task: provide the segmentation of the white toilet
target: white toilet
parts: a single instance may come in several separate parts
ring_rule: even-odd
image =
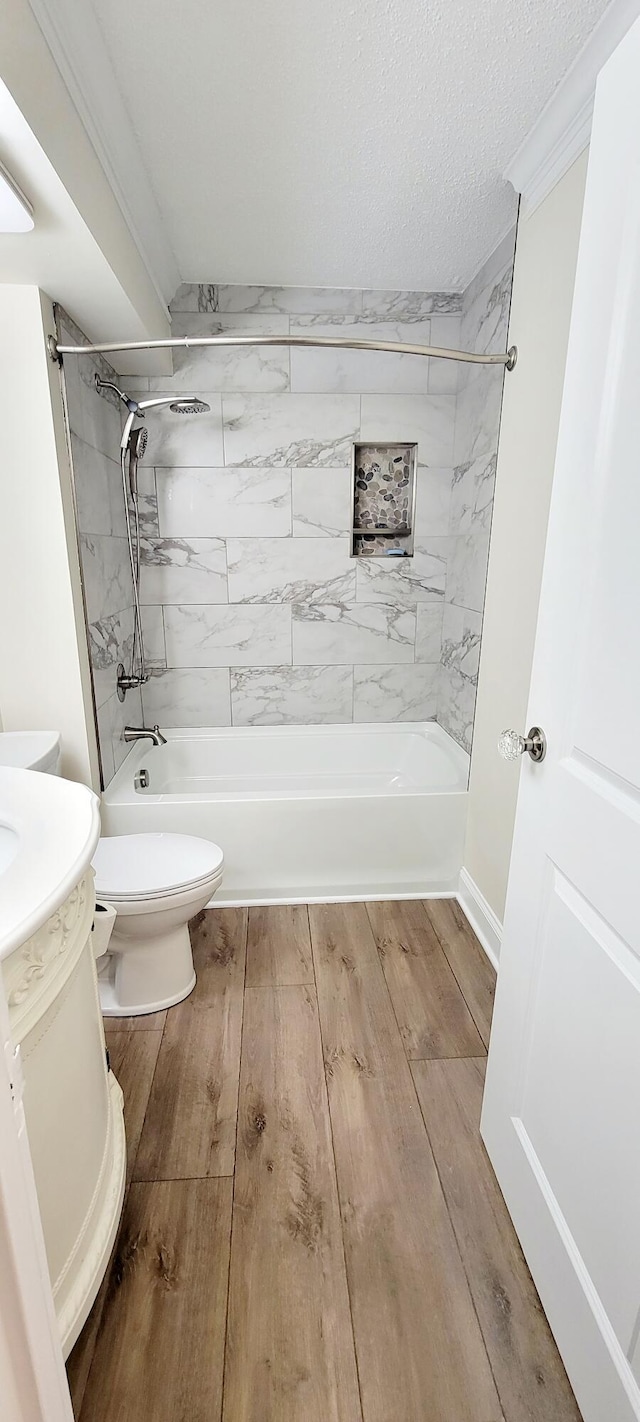
[[[141,1015],[165,1009],[187,997],[196,982],[187,922],[206,905],[221,883],[224,864],[223,852],[210,841],[188,835],[165,833],[144,833],[101,838],[93,859],[97,899],[112,905],[117,915],[106,955],[98,961],[98,976],[102,1013],[107,1016]]]

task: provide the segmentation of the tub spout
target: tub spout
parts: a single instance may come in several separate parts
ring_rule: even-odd
[[[166,744],[166,738],[161,732],[157,723],[153,728],[125,726],[123,734],[123,739],[127,742],[133,742],[145,738],[149,738],[155,746]]]

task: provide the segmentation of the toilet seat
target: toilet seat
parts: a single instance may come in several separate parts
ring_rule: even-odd
[[[210,841],[194,836],[158,832],[101,837],[93,858],[97,896],[113,903],[152,902],[205,885],[211,879],[221,879],[224,859],[221,849]]]

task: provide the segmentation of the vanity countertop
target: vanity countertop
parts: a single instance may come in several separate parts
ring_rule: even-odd
[[[99,799],[87,786],[35,771],[0,767],[0,960],[5,958],[36,932],[66,899],[90,864],[100,835]]]

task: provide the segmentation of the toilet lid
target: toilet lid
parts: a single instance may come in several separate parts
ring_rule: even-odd
[[[118,899],[138,899],[153,897],[199,884],[214,876],[223,867],[223,851],[209,840],[187,835],[166,833],[142,833],[101,838],[92,861],[96,879],[96,892],[99,897]]]

